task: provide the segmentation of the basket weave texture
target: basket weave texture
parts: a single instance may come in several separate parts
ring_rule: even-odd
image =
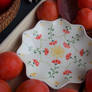
[[[2,32],[12,21],[15,17],[19,9],[20,5],[20,0],[14,0],[10,8],[5,12],[0,15],[0,32]]]

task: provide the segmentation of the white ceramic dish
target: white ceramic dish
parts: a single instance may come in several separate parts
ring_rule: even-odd
[[[23,33],[22,40],[22,44],[19,48],[17,52],[17,53],[21,58],[25,64],[26,66],[26,71],[27,77],[32,78],[38,79],[45,82],[46,83],[51,87],[55,89],[59,89],[59,88],[63,87],[69,83],[81,83],[85,77],[84,77],[87,71],[91,68],[92,68],[92,39],[89,37],[87,35],[83,26],[79,25],[73,25],[63,19],[58,19],[54,21],[39,21],[36,26],[32,29],[28,30],[27,31]]]

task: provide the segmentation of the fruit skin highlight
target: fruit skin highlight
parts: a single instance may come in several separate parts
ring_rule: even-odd
[[[48,0],[44,2],[38,7],[37,12],[37,18],[40,20],[47,20],[52,21],[58,18],[58,16],[59,16],[56,2],[52,0]]]
[[[92,0],[78,0],[78,7],[81,8],[92,8]]]
[[[27,80],[22,83],[17,89],[16,92],[50,92],[48,86],[44,83],[38,80],[32,79],[28,80]]]
[[[0,79],[5,80],[11,80],[17,77],[21,72],[23,68],[23,63],[21,59],[15,54],[17,53],[11,52],[2,52],[4,53],[0,53]]]
[[[2,80],[0,80],[0,92],[12,92],[10,87],[7,82],[6,82]]]
[[[79,11],[75,20],[76,25],[77,24],[80,24],[84,26],[86,29],[87,30],[88,30],[92,29],[92,10],[88,8],[84,8],[80,10]]]

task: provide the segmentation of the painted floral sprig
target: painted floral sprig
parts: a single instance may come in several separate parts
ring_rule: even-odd
[[[73,60],[75,64],[77,64],[78,67],[85,67],[87,63],[85,61],[83,64],[82,60],[83,59],[81,59],[76,56],[70,58],[74,59]]]
[[[50,68],[50,71],[48,72],[49,76],[49,78],[55,78],[55,75],[59,73],[58,69],[59,69],[58,65],[62,63],[61,62],[60,60],[52,60],[52,62],[54,65],[54,67]]]
[[[64,78],[67,82],[68,81],[72,78],[72,74],[71,76],[72,72],[71,70],[66,70],[63,72]]]
[[[63,32],[66,34],[70,34],[71,26],[66,26],[64,30],[63,28]]]
[[[54,66],[52,69],[51,67],[49,73],[48,71],[49,78],[55,78],[55,75],[59,73],[57,69],[60,67]]]
[[[32,60],[34,61],[28,61],[28,63],[27,64],[32,66],[32,67],[36,66],[37,68],[39,65],[39,64],[38,60],[34,59]]]
[[[40,40],[42,38],[42,34],[39,34],[37,30],[34,30],[33,35],[34,36],[36,40]]]
[[[35,54],[40,54],[40,56],[43,52],[45,54],[43,55],[48,55],[49,53],[49,49],[48,48],[40,49],[42,48],[37,48],[35,49],[31,47],[29,47],[29,51],[33,52]]]
[[[71,40],[67,40],[68,44],[72,44],[70,43],[74,44],[79,41],[80,41],[81,35],[79,34],[74,35],[76,36],[72,36]]]
[[[50,41],[54,41],[54,39],[53,39],[55,35],[54,33],[55,29],[53,28],[53,24],[49,29],[48,27],[49,32],[48,33],[48,38]]]

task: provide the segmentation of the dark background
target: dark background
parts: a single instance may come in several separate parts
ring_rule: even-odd
[[[0,44],[13,30],[23,19],[37,4],[38,3],[39,3],[40,0],[38,0],[38,2],[36,2],[34,1],[36,0],[32,0],[35,2],[30,3],[28,0],[21,0],[21,3],[20,8],[16,17],[15,18],[9,25],[5,30],[0,33]]]

